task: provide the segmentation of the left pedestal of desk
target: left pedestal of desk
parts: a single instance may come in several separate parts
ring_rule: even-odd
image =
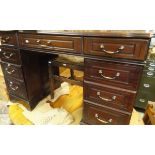
[[[35,106],[36,106],[38,102],[43,96],[41,93],[42,92],[40,75],[37,75],[39,74],[39,70],[36,74],[35,71],[35,70],[33,66],[31,68],[33,69],[29,69],[30,73],[28,77],[27,74],[27,72],[25,72],[25,68],[23,64],[24,63],[22,60],[21,52],[18,45],[18,32],[16,31],[2,31],[4,32],[0,32],[1,43],[0,46],[0,57],[2,69],[4,76],[7,88],[9,94],[10,100],[21,101],[23,101],[29,105],[31,111]],[[38,83],[34,85],[33,80],[33,75],[35,75],[36,79],[35,79]],[[32,87],[30,90],[29,88],[30,82]],[[31,72],[33,72],[32,76],[31,77]],[[39,63],[37,60],[36,61]]]

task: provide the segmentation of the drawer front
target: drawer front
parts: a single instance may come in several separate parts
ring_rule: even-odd
[[[25,83],[11,78],[7,78],[6,81],[7,86],[9,93],[10,93],[23,99],[27,100],[28,98],[26,91],[25,84]]]
[[[105,56],[109,57],[122,58],[140,60],[145,60],[147,56],[149,44],[150,41],[147,39],[130,39],[112,38],[114,39],[108,38],[99,38],[88,37],[84,38],[84,53],[98,56]]]
[[[145,110],[145,109],[147,105],[149,100],[151,101],[153,101],[149,99],[148,94],[148,93],[143,92],[139,92],[137,95],[134,107],[139,108]],[[155,100],[154,99],[154,101],[155,101]]]
[[[54,51],[71,52],[81,53],[82,51],[82,39],[81,37],[63,36],[57,36],[39,35],[28,35],[20,34],[20,45],[23,47],[38,48],[49,49]]]
[[[152,93],[155,92],[155,78],[148,77],[150,78],[146,77],[142,77],[141,83],[140,84],[140,88],[138,88],[142,91],[148,92]]]
[[[10,76],[18,79],[23,80],[23,76],[21,67],[20,66],[16,66],[8,63],[1,63],[3,71],[5,75],[6,76]]]
[[[133,90],[137,90],[142,72],[143,68],[144,67],[140,66],[125,64],[121,63],[104,61],[100,61],[85,59],[85,80],[96,82],[101,84],[105,84],[128,89]]]
[[[17,39],[16,34],[2,34],[1,37],[1,45],[4,46],[17,46],[18,44],[17,43]]]
[[[10,48],[0,48],[0,56],[1,60],[7,62],[16,64],[20,64],[20,54],[19,50]]]
[[[142,76],[146,78],[152,78],[153,79],[154,78],[155,80],[155,71],[145,70],[144,69],[143,74]]]
[[[83,122],[88,123],[86,124],[97,125],[124,125],[129,124],[130,118],[131,116],[126,114],[117,112],[109,109],[100,107],[93,105],[89,104],[85,102],[84,104],[83,117]]]
[[[114,89],[105,87],[96,86],[91,84],[85,83],[84,84],[84,99],[89,101],[106,106],[118,109],[123,111],[132,112],[135,99],[136,94],[135,93],[131,93]]]

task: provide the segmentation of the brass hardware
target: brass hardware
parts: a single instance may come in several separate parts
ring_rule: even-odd
[[[63,64],[63,66],[68,66],[65,64]]]
[[[7,73],[11,75],[11,74],[15,72],[15,70],[13,69],[9,71],[9,68],[7,68],[5,69]]]
[[[9,82],[11,83],[9,85],[12,90],[16,91],[19,87],[17,86],[13,87],[13,82]]]
[[[13,53],[9,53],[11,54],[9,55],[8,56],[6,52],[3,52],[4,57],[8,59],[12,57],[13,55]]]
[[[153,67],[149,67],[148,70],[153,71],[155,70]]]
[[[145,89],[146,88],[149,88],[150,86],[150,84],[144,84]]]
[[[104,101],[109,102],[114,101],[116,98],[116,96],[112,96],[112,98],[111,99],[105,98],[100,96],[100,92],[97,92],[97,96]]]
[[[25,40],[25,43],[29,43],[29,40]]]
[[[139,99],[140,102],[145,102],[145,99]]]
[[[120,76],[120,73],[118,71],[114,77],[112,77],[105,76],[101,73],[103,73],[102,70],[99,70],[99,73],[103,78],[111,80],[115,79]]]
[[[5,40],[9,40],[11,38],[9,36],[5,38]]]
[[[147,72],[147,75],[152,76],[153,76],[153,72]]]
[[[43,47],[47,47],[47,45],[39,45]]]
[[[40,43],[41,40],[38,40],[35,42]]]
[[[47,43],[47,44],[51,44],[53,42],[49,40]]]
[[[119,50],[112,52],[114,51],[109,51],[105,50],[104,44],[101,44],[100,47],[101,48],[103,52],[110,54],[115,54],[120,52],[121,49],[122,51],[125,47],[122,45],[117,49]]]
[[[96,112],[95,117],[96,119],[101,122],[105,124],[113,123],[111,122],[114,120],[110,119],[107,121],[105,121],[99,118],[99,116]]]
[[[11,38],[9,37],[5,37],[7,38],[3,38],[2,41],[4,43],[5,43]]]
[[[150,63],[151,68],[152,67],[155,67],[155,63]]]

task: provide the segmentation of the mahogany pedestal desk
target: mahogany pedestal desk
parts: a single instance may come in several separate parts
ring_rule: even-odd
[[[0,34],[1,39],[0,54],[1,63],[9,95],[11,100],[21,100],[26,102],[30,106],[31,110],[36,106],[38,102],[46,96],[50,94],[50,89],[48,67],[48,61],[60,54],[65,54],[84,57],[84,77],[83,84],[84,94],[83,99],[84,103],[83,118],[80,124],[129,124],[130,119],[141,76],[143,69],[143,65],[148,53],[148,50],[150,42],[150,34],[142,33],[138,34],[134,33],[71,33],[67,32],[57,33],[49,33],[18,31],[1,31]]]

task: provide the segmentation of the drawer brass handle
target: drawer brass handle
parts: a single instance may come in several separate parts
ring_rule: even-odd
[[[105,76],[101,73],[103,73],[102,70],[99,70],[99,73],[103,78],[111,80],[115,79],[120,76],[120,73],[118,71],[114,77],[112,77]]]
[[[28,45],[29,41],[30,40],[25,40],[25,44],[26,42]]]
[[[149,67],[148,70],[153,71],[155,70],[155,68],[151,67]]]
[[[47,44],[51,44],[53,42],[49,40],[48,42],[47,40]]]
[[[15,70],[13,68],[12,70],[8,68],[5,69],[7,73],[11,75],[11,74],[15,72]]]
[[[115,54],[120,52],[121,49],[122,51],[125,47],[122,45],[117,49],[119,50],[112,52],[114,51],[109,51],[105,50],[104,44],[101,44],[100,47],[101,48],[103,52],[110,54]]]
[[[101,122],[105,124],[113,123],[111,122],[114,120],[110,119],[107,121],[105,121],[99,118],[99,116],[96,112],[95,117],[96,119]]]
[[[150,84],[144,84],[145,89],[146,88],[149,88],[150,86]]]
[[[141,99],[140,97],[139,101],[144,103],[145,101],[145,99]]]
[[[46,44],[44,45],[40,45],[43,47],[48,47],[49,45],[51,46],[49,47],[52,48],[53,48],[50,44],[51,44],[53,42],[49,40],[48,42],[47,40],[47,46]]]
[[[155,67],[155,63],[150,63],[151,68],[152,67]]]
[[[9,85],[11,89],[15,91],[18,90],[19,87],[17,86],[13,86],[13,82],[9,82],[11,83]]]
[[[42,41],[40,40],[35,41],[38,43],[39,43]]]
[[[114,101],[116,98],[116,96],[112,96],[112,98],[111,99],[105,98],[100,96],[100,92],[97,92],[97,96],[104,101],[109,102]]]
[[[64,63],[63,66],[67,66],[68,65]]]
[[[10,53],[8,56],[6,52],[3,52],[4,57],[8,59],[10,59],[13,55],[13,53]]]
[[[5,43],[11,38],[9,37],[5,37],[7,38],[3,38],[2,41],[4,43]]]
[[[148,74],[146,75],[153,76],[153,72],[150,71],[146,73]]]

